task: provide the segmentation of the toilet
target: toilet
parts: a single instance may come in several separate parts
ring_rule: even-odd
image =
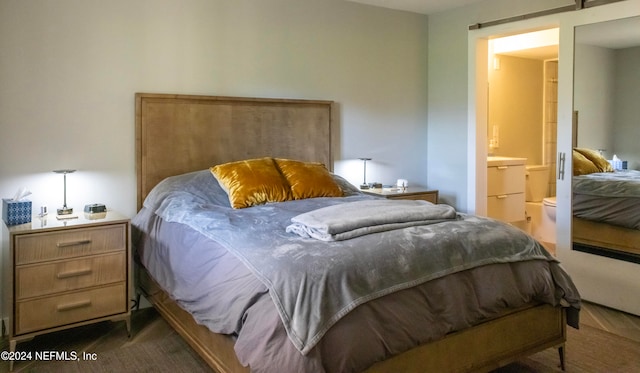
[[[549,165],[526,165],[526,181],[525,185],[526,189],[526,202],[542,202],[546,195],[548,187],[549,175]]]
[[[556,215],[556,197],[554,196],[552,197],[547,197],[543,198],[543,210],[544,210],[547,217],[550,221],[551,222],[555,223]]]
[[[555,223],[556,209],[556,197],[546,197],[549,179],[549,165],[526,165],[526,192],[525,196],[526,202],[526,213],[530,220],[530,234],[543,243],[555,244],[556,240],[556,227]]]

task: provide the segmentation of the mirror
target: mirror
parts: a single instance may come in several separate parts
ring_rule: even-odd
[[[594,254],[640,263],[640,201],[640,127],[639,123],[640,113],[640,68],[640,16],[575,27],[574,72],[574,147],[579,149],[573,156],[573,249]]]

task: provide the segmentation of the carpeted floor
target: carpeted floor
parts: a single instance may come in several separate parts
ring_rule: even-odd
[[[96,361],[42,361],[16,364],[16,372],[52,373],[63,372],[67,373],[106,372],[151,372],[155,373],[194,372],[210,372],[210,370],[188,345],[152,310],[144,313],[144,325],[133,331],[136,336],[127,342],[124,326],[110,323],[99,324],[94,328],[81,328],[82,335],[74,334],[72,345],[64,341],[70,332],[54,333],[44,341],[25,342],[22,351],[47,349],[61,351],[91,351],[95,353]],[[566,346],[566,373],[584,372],[640,372],[640,342],[621,337],[584,324],[579,331],[568,327],[568,340]],[[549,349],[497,370],[493,373],[537,373],[560,372],[558,353],[556,349]],[[4,361],[0,367],[0,371],[7,371],[8,365]]]
[[[38,364],[25,371],[36,373],[109,373],[121,372],[152,373],[168,373],[187,372],[191,373],[206,372],[212,372],[209,368],[186,343],[175,333],[162,340],[139,343],[97,354],[97,360],[93,361],[54,362],[43,364]]]

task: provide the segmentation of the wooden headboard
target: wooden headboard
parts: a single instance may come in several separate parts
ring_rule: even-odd
[[[246,159],[268,156],[318,162],[323,162],[331,171],[333,166],[331,153],[332,101],[250,98],[136,93],[136,148],[137,206],[139,211],[144,199],[155,185],[166,177],[208,168],[217,164]]]

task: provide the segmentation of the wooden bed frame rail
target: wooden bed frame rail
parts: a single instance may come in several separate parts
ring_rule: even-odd
[[[573,217],[573,235],[572,233],[573,246],[575,250],[581,251],[636,263],[640,263],[640,230],[611,225],[611,224],[596,222],[580,218]]]
[[[440,340],[417,347],[409,351],[373,365],[364,373],[389,373],[396,372],[411,373],[434,372],[488,372],[545,349],[554,347],[558,348],[561,367],[564,371],[566,331],[566,314],[563,308],[543,304],[531,306],[512,312],[507,315],[449,335]],[[234,341],[230,336],[213,333],[204,326],[196,323],[194,319],[164,292],[143,267],[140,267],[138,282],[139,288],[142,293],[165,319],[203,359],[211,368],[220,373],[247,373],[251,371],[239,362],[233,349]]]

